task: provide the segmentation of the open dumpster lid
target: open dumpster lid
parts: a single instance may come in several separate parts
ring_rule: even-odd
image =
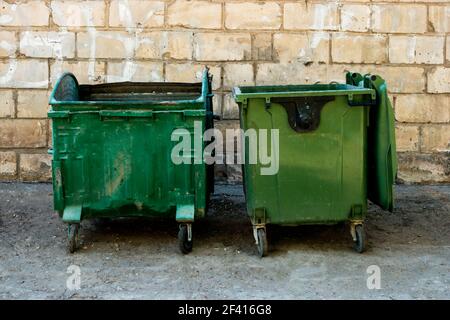
[[[395,121],[393,109],[388,97],[386,82],[380,76],[374,75],[367,75],[363,76],[356,73],[347,73],[347,83],[375,89],[377,96],[377,103],[370,108],[369,118],[368,139],[368,198],[374,203],[386,210],[393,211],[394,203],[393,191],[397,169],[396,147],[395,136]]]

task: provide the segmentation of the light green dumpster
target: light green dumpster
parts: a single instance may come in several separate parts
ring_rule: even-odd
[[[213,187],[213,167],[194,162],[194,153],[187,155],[189,161],[175,165],[171,158],[171,151],[177,141],[172,141],[172,134],[175,129],[186,129],[187,135],[194,135],[194,120],[205,130],[213,126],[211,79],[206,69],[201,83],[132,83],[128,82],[96,85],[79,85],[74,75],[67,73],[60,77],[51,95],[49,116],[52,120],[53,156],[52,168],[53,176],[54,207],[68,226],[68,250],[73,253],[77,247],[79,225],[82,219],[104,217],[141,217],[158,216],[175,218],[180,224],[178,236],[181,252],[186,253],[192,250],[192,223],[205,215],[209,195]]]
[[[397,169],[393,111],[387,95],[386,83],[381,77],[374,75],[362,76],[356,73],[348,73],[346,85],[337,83],[309,85],[235,87],[232,93],[239,106],[241,126],[244,131],[250,129],[278,129],[279,140],[268,138],[270,144],[278,143],[278,170],[275,174],[265,175],[261,173],[264,166],[259,162],[249,164],[249,139],[244,139],[242,152],[245,156],[243,171],[247,210],[253,225],[254,234],[260,256],[267,255],[266,225],[334,224],[349,220],[351,233],[357,253],[365,250],[364,218],[367,211],[367,198],[387,210],[393,211],[393,186]]]

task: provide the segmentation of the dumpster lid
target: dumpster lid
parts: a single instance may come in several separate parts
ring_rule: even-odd
[[[356,84],[367,87],[371,87],[375,89],[377,96],[377,103],[370,108],[369,115],[368,140],[368,198],[374,203],[386,210],[393,211],[394,205],[394,186],[397,169],[396,147],[395,134],[395,121],[393,109],[387,94],[387,88],[385,80],[376,75],[367,75],[363,76],[356,73],[347,73],[347,83]]]
[[[375,99],[376,95],[375,91],[373,89],[356,86],[349,84],[330,83],[330,84],[295,85],[269,86],[251,86],[233,87],[233,95],[236,102],[243,102],[247,99],[252,98],[264,98],[267,100],[273,97],[301,97],[324,96],[335,96],[348,95],[349,100],[353,100],[353,97],[357,95],[370,95],[370,99]]]
[[[173,105],[203,103],[208,93],[208,72],[204,71],[202,82],[194,83],[158,82],[123,82],[89,85],[84,84],[80,85],[74,75],[70,73],[64,73],[58,80],[51,94],[49,103],[52,105],[89,105],[93,106],[98,105],[108,106],[123,105],[125,101],[127,105],[147,105],[151,104],[166,105]]]

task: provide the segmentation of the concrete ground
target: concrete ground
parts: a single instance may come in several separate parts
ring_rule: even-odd
[[[267,299],[353,298],[358,299],[450,299],[450,186],[396,186],[397,209],[395,213],[386,212],[370,205],[366,228],[369,239],[367,252],[359,255],[353,251],[347,225],[330,226],[274,227],[269,229],[270,255],[263,259],[258,258],[250,224],[245,212],[241,186],[218,186],[212,200],[212,208],[208,217],[194,224],[194,251],[185,257],[177,251],[177,224],[173,221],[149,220],[83,221],[81,233],[82,248],[73,255],[66,253],[66,227],[52,210],[52,185],[44,184],[0,183],[0,299],[84,299],[88,298],[113,299]],[[374,264],[380,268],[381,289],[368,290],[367,285],[367,268]],[[66,284],[72,280],[78,266],[80,273],[80,290],[69,290]]]

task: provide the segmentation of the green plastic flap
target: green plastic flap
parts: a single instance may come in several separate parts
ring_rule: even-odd
[[[388,97],[386,82],[380,76],[374,75],[368,75],[362,76],[356,73],[349,73],[347,76],[347,83],[375,89],[377,96],[377,101],[376,105],[370,108],[369,120],[368,139],[368,198],[374,203],[386,210],[393,211],[394,203],[393,189],[397,172],[396,144],[395,139],[395,121],[393,109]]]

